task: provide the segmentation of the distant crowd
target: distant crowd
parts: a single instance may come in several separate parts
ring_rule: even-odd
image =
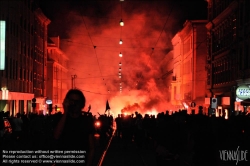
[[[113,130],[113,121],[116,125],[115,137],[123,141],[124,149],[130,142],[135,142],[138,148],[155,150],[155,152],[158,166],[168,165],[175,166],[193,165],[198,166],[202,166],[211,165],[215,166],[224,165],[235,165],[235,161],[223,161],[220,152],[223,150],[238,150],[236,149],[246,150],[250,150],[250,116],[246,115],[230,116],[229,119],[214,116],[210,117],[201,114],[191,115],[187,114],[185,110],[170,115],[166,112],[158,113],[157,116],[145,114],[144,116],[137,112],[131,115],[119,114],[116,118],[106,115],[94,116],[90,113],[84,113],[84,116],[88,116],[93,119],[93,124],[97,119],[102,123],[99,131],[101,144],[105,146],[107,140],[111,137]],[[11,149],[15,148],[20,149],[49,149],[53,144],[53,131],[55,127],[62,115],[60,112],[52,115],[22,114],[18,114],[14,117],[10,117],[8,112],[1,112],[0,116],[7,118],[11,124],[13,133],[9,139],[6,138],[3,148],[7,149]],[[237,165],[244,164],[250,164],[243,161]],[[250,160],[250,156],[248,152],[247,160]]]
[[[201,114],[191,115],[187,114],[185,110],[170,115],[166,112],[159,113],[157,116],[143,115],[137,113],[130,115],[120,115],[115,119],[117,128],[116,133],[116,137],[123,140],[125,149],[129,142],[134,141],[139,148],[151,149],[155,151],[157,163],[158,166],[164,166],[168,165],[173,166],[211,166],[234,165],[238,160],[225,161],[221,153],[226,150],[229,151],[236,151],[240,149],[246,152],[250,149],[250,116],[243,115],[232,116],[228,119],[213,116],[209,117]],[[249,165],[250,156],[248,152],[245,160],[237,163],[239,165]]]

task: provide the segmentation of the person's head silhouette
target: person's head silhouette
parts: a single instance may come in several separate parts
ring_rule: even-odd
[[[63,102],[64,113],[74,118],[80,117],[82,109],[86,106],[85,105],[86,100],[84,95],[80,90],[76,89],[70,89],[67,93]]]

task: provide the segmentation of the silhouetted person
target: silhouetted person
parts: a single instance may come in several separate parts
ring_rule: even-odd
[[[136,116],[135,127],[135,134],[134,132],[135,141],[138,147],[141,148],[142,148],[145,140],[144,141],[145,137],[145,133],[143,127],[143,121],[142,117],[143,118],[141,114],[139,114]]]
[[[122,130],[121,132],[122,126],[121,122],[122,118],[121,120],[121,114],[118,114],[118,116],[115,120],[116,124],[116,136],[119,138],[121,138],[121,134]]]
[[[56,127],[54,133],[54,138],[59,141],[58,142],[58,149],[65,150],[81,150],[86,151],[85,157],[84,159],[86,163],[87,166],[90,166],[92,163],[94,152],[94,125],[92,116],[83,116],[81,112],[82,112],[82,110],[85,106],[85,97],[81,91],[76,89],[72,89],[67,92],[67,93],[65,98],[63,102],[64,113],[61,118]]]
[[[125,149],[126,149],[128,145],[132,140],[132,138],[133,132],[131,126],[132,128],[132,117],[130,115],[126,115],[128,116],[122,117],[122,137],[124,148]]]
[[[14,140],[19,141],[22,133],[22,129],[23,121],[21,118],[20,112],[19,114],[18,112],[15,118],[14,117],[12,121],[13,129],[13,136]]]
[[[100,123],[101,121],[100,136],[100,144],[103,151],[106,147],[105,147],[108,140],[108,134],[109,126],[108,117],[106,115],[102,115],[99,117]]]

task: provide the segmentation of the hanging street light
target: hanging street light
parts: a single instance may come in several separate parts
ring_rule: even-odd
[[[120,51],[119,57],[122,57],[122,53]]]
[[[124,43],[123,42],[121,38],[119,42],[120,45]]]
[[[124,26],[124,23],[121,18],[120,25],[120,26]]]

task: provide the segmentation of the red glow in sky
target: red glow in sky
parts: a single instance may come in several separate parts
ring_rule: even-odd
[[[67,10],[63,6],[58,12],[53,15],[50,32],[54,35],[61,35],[61,48],[69,58],[69,86],[71,86],[71,75],[77,75],[75,82],[76,87],[83,91],[87,99],[86,107],[91,104],[93,114],[104,113],[107,99],[111,108],[111,111],[115,116],[123,110],[133,109],[132,111],[139,109],[139,112],[144,113],[154,110],[161,112],[171,108],[168,99],[170,96],[168,87],[166,85],[166,80],[160,77],[168,71],[164,65],[169,58],[165,57],[172,48],[171,41],[174,34],[180,29],[179,22],[183,17],[180,10],[183,6],[179,8],[171,3],[167,3],[163,1],[124,1],[122,2],[118,1],[103,1],[91,2],[80,4],[61,4],[61,6],[68,5]],[[120,61],[122,64],[121,69],[121,78],[118,77]],[[122,18],[125,25],[122,27],[118,24]],[[120,39],[123,39],[123,45],[119,44]],[[124,56],[119,57],[120,51]],[[123,89],[120,93],[120,85]]]

